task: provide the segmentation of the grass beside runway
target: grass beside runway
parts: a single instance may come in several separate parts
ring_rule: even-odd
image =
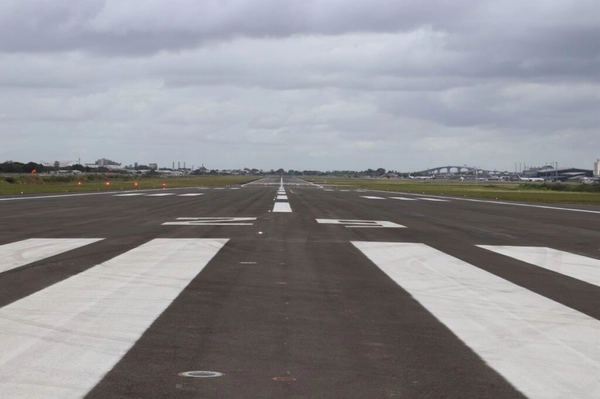
[[[0,177],[0,195],[22,195],[60,193],[67,192],[72,193],[82,192],[101,191],[158,189],[163,188],[204,187],[214,188],[219,187],[230,187],[237,186],[259,179],[255,176],[204,176],[182,177],[148,177],[87,175],[77,176],[32,176],[6,176]]]
[[[547,189],[551,186],[540,183],[529,183],[525,184],[513,182],[500,183],[484,182],[467,182],[432,180],[421,181],[407,180],[372,179],[319,178],[306,180],[331,188],[340,189],[360,189],[444,196],[527,202],[563,204],[600,205],[600,192],[589,192],[577,191],[585,188],[585,185],[573,184],[565,184],[562,191],[556,191]]]

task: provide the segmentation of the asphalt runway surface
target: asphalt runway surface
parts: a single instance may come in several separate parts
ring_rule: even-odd
[[[290,177],[263,179],[244,186],[219,189],[196,188],[12,198],[0,198],[0,397],[15,398],[600,398],[600,208],[517,204],[409,194],[352,190],[333,190]]]

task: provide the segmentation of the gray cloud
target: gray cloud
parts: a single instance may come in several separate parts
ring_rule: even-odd
[[[381,166],[392,169],[414,170],[442,163],[476,164],[487,167],[511,169],[514,162],[524,161],[532,165],[553,161],[587,167],[597,158],[600,91],[600,3],[593,1],[442,1],[327,0],[302,2],[274,0],[178,1],[67,0],[56,2],[29,0],[7,0],[0,3],[0,135],[0,158],[31,160],[113,157],[123,162],[158,162],[168,166],[173,159],[216,167],[356,169]]]

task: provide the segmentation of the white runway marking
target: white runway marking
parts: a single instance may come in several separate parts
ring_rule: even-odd
[[[166,222],[161,225],[174,225],[209,226],[251,226],[257,218],[255,217],[181,217],[172,222]]]
[[[478,247],[500,254],[546,269],[598,286],[600,286],[600,260],[574,254],[549,248],[541,247],[498,246],[478,245]]]
[[[431,198],[427,197],[418,198],[421,200],[437,202],[448,202],[450,201],[445,199]]]
[[[168,196],[172,196],[176,194],[177,193],[158,193],[156,194],[149,194],[146,196],[151,197],[157,197]]]
[[[362,242],[352,242],[356,247],[446,326],[489,365],[529,398],[600,398],[600,321],[532,292],[455,258],[422,244]]]
[[[84,397],[127,352],[154,321],[198,274],[226,243],[228,239],[156,239],[124,254],[0,309],[0,391],[3,397],[14,399],[52,398],[63,399]]]
[[[177,196],[186,197],[191,197],[204,195],[204,193],[186,193],[184,194],[180,194]]]
[[[288,197],[285,195],[278,195],[276,199],[277,200],[288,200]]]
[[[139,196],[148,195],[144,193],[126,193],[124,194],[117,194],[113,196],[118,197],[126,197],[135,196]]]
[[[383,200],[386,198],[374,196],[361,196],[361,198],[369,199],[374,200]]]
[[[381,221],[359,220],[350,220],[344,219],[340,220],[336,219],[315,219],[320,224],[325,224],[344,225],[348,228],[405,228],[405,226],[388,221]]]
[[[97,242],[103,239],[43,239],[35,238],[21,241],[0,246],[0,272],[4,272],[16,268],[65,252]]]
[[[285,203],[281,202],[279,203],[275,203],[274,205],[273,212],[288,212],[286,213],[292,212],[292,210],[289,203]]]
[[[408,201],[416,201],[416,199],[414,198],[398,197],[391,197],[389,198],[394,199]]]

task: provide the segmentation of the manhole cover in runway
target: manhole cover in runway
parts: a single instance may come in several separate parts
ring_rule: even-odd
[[[179,375],[184,377],[199,378],[209,378],[220,377],[224,375],[223,373],[212,371],[189,371],[185,372],[179,373]]]

